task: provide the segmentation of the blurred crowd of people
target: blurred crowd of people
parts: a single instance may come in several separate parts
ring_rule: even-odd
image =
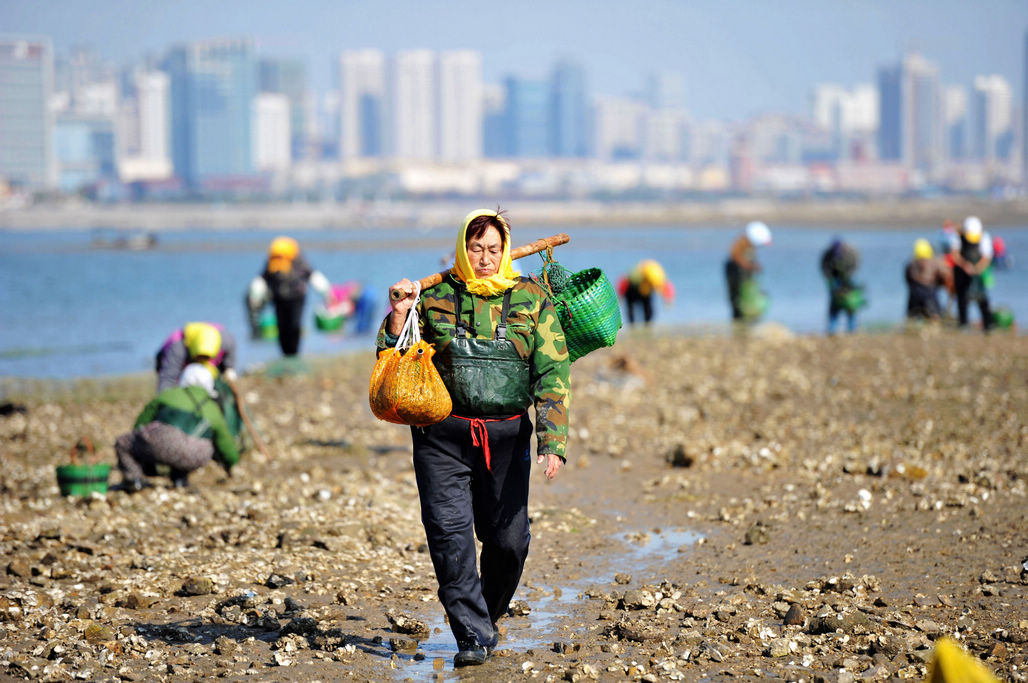
[[[914,241],[912,258],[904,265],[904,277],[908,290],[906,317],[908,321],[937,321],[953,318],[960,329],[969,326],[971,304],[977,304],[980,324],[984,330],[1012,325],[1012,315],[1008,309],[995,310],[990,304],[989,291],[994,282],[994,270],[1008,267],[1010,260],[1003,238],[990,236],[977,216],[968,216],[959,227],[946,220],[935,244],[925,237]],[[760,321],[769,306],[768,293],[761,288],[759,279],[763,269],[758,258],[760,250],[772,244],[772,232],[764,222],[752,221],[731,243],[723,269],[732,321],[740,326]],[[861,260],[859,249],[836,236],[821,254],[819,267],[828,291],[827,334],[835,334],[841,317],[846,319],[846,331],[852,333],[858,329],[858,312],[868,305],[865,286],[855,279]],[[667,306],[674,300],[674,288],[660,263],[648,258],[640,262],[620,279],[618,287],[631,326],[639,321],[648,325],[655,317],[653,295],[659,292]],[[946,294],[946,303],[939,302],[941,293]],[[636,309],[641,309],[641,320],[636,313]]]

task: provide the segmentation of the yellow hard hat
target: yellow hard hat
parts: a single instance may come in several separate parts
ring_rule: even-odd
[[[915,259],[930,259],[934,257],[934,252],[930,242],[927,239],[921,238],[915,241],[913,251]]]
[[[269,246],[268,255],[268,268],[271,272],[288,271],[291,267],[293,261],[299,253],[299,246],[295,239],[288,237],[281,236],[274,239]]]
[[[665,272],[661,265],[656,260],[646,260],[640,264],[642,273],[644,280],[650,284],[654,290],[663,288],[666,278]]]
[[[191,357],[198,357],[202,356],[212,358],[218,355],[221,349],[221,335],[218,329],[209,323],[199,322],[194,322],[186,325],[183,330],[183,339]]]

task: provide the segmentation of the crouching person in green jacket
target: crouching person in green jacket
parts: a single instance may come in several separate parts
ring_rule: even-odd
[[[187,366],[183,372],[179,386],[164,390],[146,405],[136,420],[132,431],[118,437],[115,443],[118,465],[123,477],[122,488],[131,493],[148,486],[143,474],[161,465],[169,467],[171,480],[175,487],[188,486],[188,474],[215,458],[228,472],[239,460],[239,452],[221,409],[215,399],[214,379],[208,368],[202,364],[195,363]]]

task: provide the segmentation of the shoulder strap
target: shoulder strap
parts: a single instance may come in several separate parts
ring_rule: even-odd
[[[471,317],[471,325],[466,324],[461,320],[461,316],[464,287],[463,282],[457,281],[454,286],[455,300],[455,316],[456,320],[455,324],[457,337],[464,338],[468,336],[468,332],[474,333],[474,307],[472,304]]]
[[[509,314],[511,297],[513,289],[513,287],[505,291],[501,312],[501,315],[497,325],[495,338],[498,340],[506,340],[507,319]]]

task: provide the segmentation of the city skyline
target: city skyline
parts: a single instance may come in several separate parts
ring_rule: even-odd
[[[339,87],[335,71],[342,51],[367,48],[393,52],[414,48],[481,51],[483,80],[500,84],[507,76],[544,77],[559,59],[573,59],[583,64],[594,95],[640,96],[649,78],[666,72],[679,73],[683,84],[682,105],[693,117],[738,121],[767,111],[809,116],[811,91],[819,83],[838,83],[848,87],[874,82],[876,69],[908,53],[920,53],[938,66],[942,82],[969,87],[976,76],[998,74],[1012,83],[1016,103],[1024,96],[1023,37],[1028,24],[1028,3],[997,0],[973,5],[953,1],[889,3],[846,1],[827,5],[804,0],[775,4],[731,0],[721,3],[657,1],[634,7],[605,2],[520,3],[516,9],[483,7],[462,1],[431,6],[405,0],[390,4],[388,12],[356,3],[296,2],[285,12],[279,4],[237,2],[144,4],[121,0],[84,3],[53,0],[36,3],[6,4],[0,11],[4,34],[33,34],[51,37],[58,57],[76,46],[89,46],[101,57],[118,65],[162,54],[179,43],[210,38],[250,37],[261,56],[302,58],[308,66],[312,90],[322,95]]]

